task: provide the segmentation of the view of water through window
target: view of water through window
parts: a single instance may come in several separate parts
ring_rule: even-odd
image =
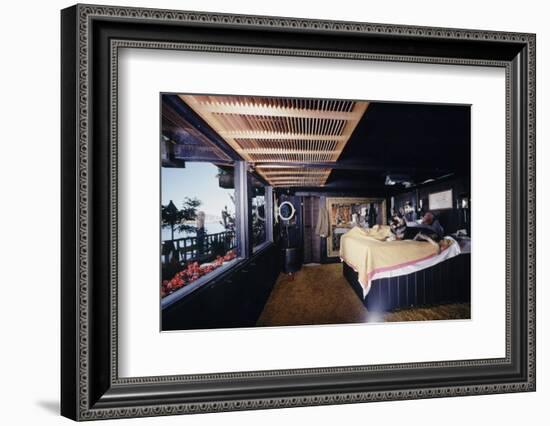
[[[227,166],[221,167],[209,162],[197,162],[187,161],[177,167],[162,167],[162,179],[161,202],[162,278],[161,295],[165,296],[182,287],[188,285],[209,274],[235,259],[238,254],[235,224],[235,194],[233,174],[233,167]]]
[[[204,226],[207,233],[223,232],[228,224],[224,225],[222,212],[227,212],[233,219],[235,214],[234,188],[223,188],[219,186],[219,177],[221,170],[213,164],[205,162],[187,162],[186,168],[162,168],[162,198],[161,203],[164,207],[172,201],[177,208],[184,208],[187,199],[197,199],[200,203],[196,208],[196,213],[204,211],[205,217]],[[194,227],[196,219],[193,217],[186,220],[187,227],[176,226],[174,230],[174,237],[179,238],[197,235]],[[170,227],[162,227],[162,241],[172,239]]]

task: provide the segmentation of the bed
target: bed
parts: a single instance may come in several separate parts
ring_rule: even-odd
[[[389,311],[399,308],[447,303],[470,302],[470,258],[469,251],[464,251],[456,240],[448,236],[443,239],[439,248],[427,242],[410,240],[396,241],[386,241],[390,229],[385,225],[366,230],[356,226],[342,237],[340,248],[340,257],[343,263],[343,274],[369,311]]]

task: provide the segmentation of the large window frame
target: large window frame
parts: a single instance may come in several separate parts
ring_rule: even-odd
[[[245,161],[237,161],[235,168],[235,179],[236,217],[240,226],[237,227],[237,237],[241,247],[240,252],[244,259],[248,259],[273,243],[273,188],[267,184],[265,186],[265,211],[266,233],[266,241],[254,247],[253,245],[252,224],[253,221],[251,200],[252,198],[252,186],[249,174],[249,163]]]
[[[272,201],[273,195],[272,187],[264,179],[260,178],[252,172],[248,171],[248,181],[247,179],[248,189],[249,205],[250,211],[249,215],[251,248],[252,253],[253,255],[269,245],[269,243],[273,241],[273,210]],[[259,184],[264,188],[264,216],[265,236],[265,240],[255,245],[253,228],[254,220],[254,209],[252,203],[254,199],[257,195],[254,192],[254,187],[255,185],[253,181],[256,181],[256,185]]]
[[[236,233],[238,256],[227,264],[213,271],[191,283],[173,292],[160,300],[161,310],[180,300],[198,289],[207,285],[221,276],[229,273],[240,265],[270,246],[273,242],[273,187],[265,184],[265,208],[266,240],[255,247],[253,246],[252,223],[253,219],[252,215],[251,196],[252,192],[249,171],[249,163],[245,161],[239,160],[234,162],[235,202]]]

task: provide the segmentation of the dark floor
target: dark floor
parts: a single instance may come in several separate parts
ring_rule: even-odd
[[[461,319],[470,319],[470,304],[457,304],[418,308],[405,309],[383,315],[371,316],[357,296],[342,274],[342,264],[325,264],[323,265],[305,266],[291,278],[285,274],[280,275],[257,323],[258,326],[304,325],[356,323],[386,321],[415,321]]]

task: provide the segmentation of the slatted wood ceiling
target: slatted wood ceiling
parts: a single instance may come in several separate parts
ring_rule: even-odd
[[[180,98],[192,108],[234,149],[247,161],[253,163],[257,171],[272,185],[276,187],[307,186],[323,186],[331,172],[330,168],[315,168],[293,167],[293,163],[336,162],[368,106],[368,102],[361,101],[233,96],[180,95]],[[276,167],[265,164],[274,162],[279,163],[289,163],[287,167]]]

